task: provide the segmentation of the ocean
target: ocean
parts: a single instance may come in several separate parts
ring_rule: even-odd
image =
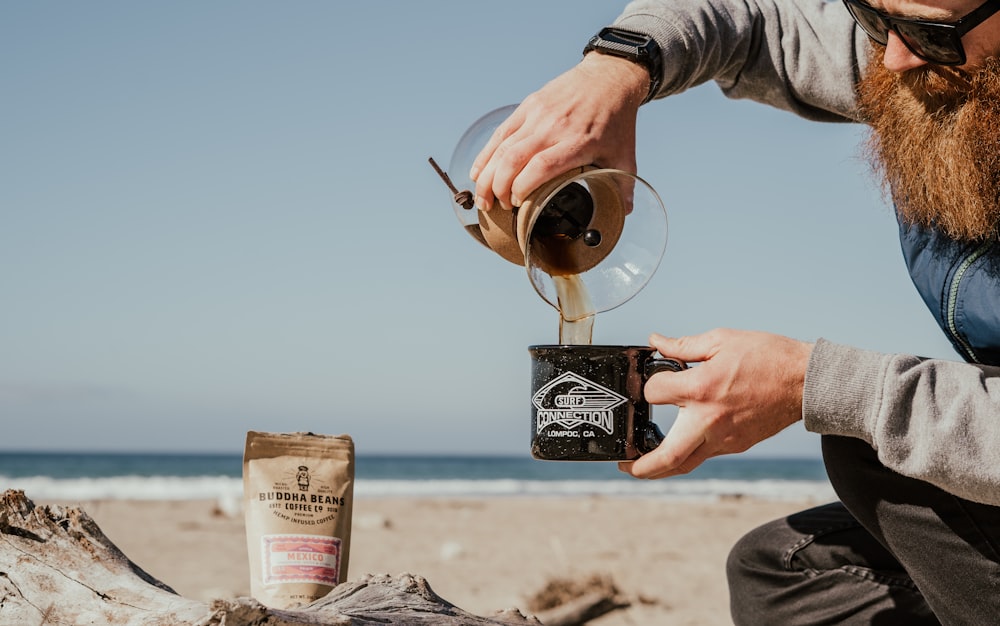
[[[636,480],[618,471],[615,463],[546,462],[519,456],[358,455],[356,462],[355,497],[405,497],[463,496],[478,497],[536,496],[552,497],[589,495],[686,499],[714,499],[724,497],[829,500],[835,498],[820,459],[729,457],[711,458],[691,474],[654,481]],[[242,460],[240,455],[218,454],[0,452],[0,490],[22,489],[29,498],[77,501],[101,499],[150,500],[211,499],[238,504],[242,494]]]

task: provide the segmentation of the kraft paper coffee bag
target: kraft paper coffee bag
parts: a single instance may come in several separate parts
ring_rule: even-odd
[[[252,597],[272,608],[286,608],[309,603],[324,596],[335,586],[346,579],[350,542],[355,464],[353,440],[347,435],[330,436],[307,433],[267,433],[251,431],[247,433],[243,467],[244,502]]]

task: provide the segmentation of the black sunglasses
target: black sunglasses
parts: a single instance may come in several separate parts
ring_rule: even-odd
[[[872,40],[881,45],[887,45],[889,30],[895,32],[910,51],[918,57],[930,63],[941,65],[963,65],[966,61],[966,55],[960,38],[1000,10],[1000,0],[988,0],[972,12],[953,22],[940,22],[910,18],[894,17],[872,7],[860,0],[842,0],[856,22]]]

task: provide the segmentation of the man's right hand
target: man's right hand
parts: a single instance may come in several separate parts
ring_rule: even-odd
[[[496,204],[507,210],[520,205],[522,199],[546,182],[574,168],[590,165],[636,173],[635,136],[637,112],[649,89],[649,76],[646,69],[628,60],[591,51],[573,68],[551,81],[538,91],[528,96],[499,127],[474,161],[470,177],[476,181],[476,206],[488,211]]]

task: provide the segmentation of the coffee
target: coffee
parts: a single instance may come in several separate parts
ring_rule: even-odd
[[[249,431],[246,439],[243,472],[247,543],[251,577],[251,595],[266,606],[283,609],[310,603],[325,595],[335,586],[346,579],[349,559],[354,477],[354,445],[349,435],[327,436],[308,433],[266,433]]]
[[[595,311],[585,284],[579,274],[560,276],[553,275],[552,278],[557,291],[560,315],[559,342],[564,345],[588,345],[592,343],[592,339]]]
[[[663,435],[651,420],[651,409],[643,394],[644,384],[652,375],[661,371],[680,371],[686,367],[676,360],[654,358],[655,351],[652,347],[637,346],[550,345],[529,347],[532,360],[531,397],[531,454],[535,459],[578,461],[622,461],[633,460],[655,448],[662,441]]]

